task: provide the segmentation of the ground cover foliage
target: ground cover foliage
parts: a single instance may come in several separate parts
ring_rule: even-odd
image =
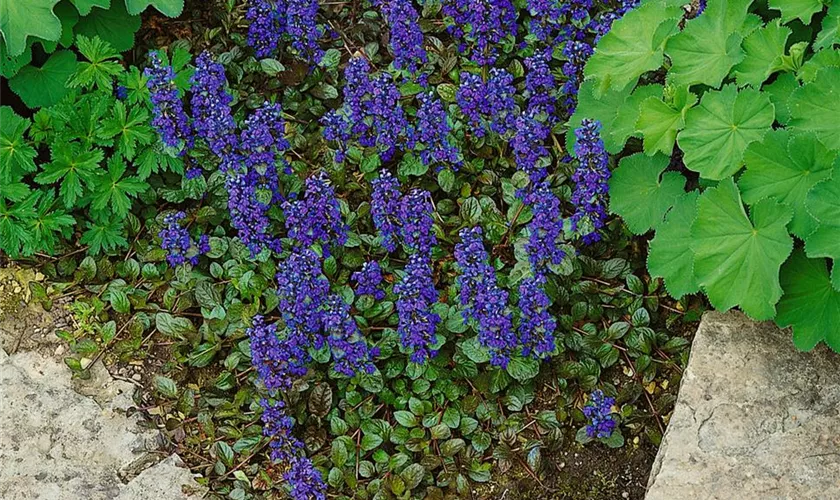
[[[838,17],[840,6],[835,2],[807,2],[735,0],[711,3],[701,17],[685,22],[678,2],[650,2],[616,23],[587,64],[578,113],[610,123],[615,132],[610,151],[624,151],[611,181],[612,211],[624,217],[630,229],[640,235],[655,229],[648,260],[650,274],[663,277],[666,287],[674,298],[702,291],[717,310],[738,307],[756,321],[774,319],[780,327],[792,326],[794,345],[808,351],[821,342],[840,351],[840,333],[837,324],[840,275],[835,264],[840,246],[835,230],[838,180],[838,128],[834,95],[838,84]],[[627,36],[644,29],[652,36],[626,44]],[[619,116],[608,106],[632,106],[632,111]],[[624,145],[628,135],[643,138],[643,145]],[[635,63],[616,69],[632,53]],[[716,48],[698,53],[699,43]]]
[[[98,34],[75,36],[74,62],[63,80],[68,93],[37,109],[0,107],[0,247],[8,257],[40,263],[52,284],[32,288],[47,307],[57,295],[73,295],[77,328],[60,334],[74,348],[66,363],[81,377],[91,360],[146,365],[150,390],[144,408],[166,431],[172,445],[222,498],[400,498],[492,497],[506,475],[559,497],[614,498],[616,490],[566,489],[546,478],[559,472],[551,456],[580,446],[642,450],[658,444],[688,352],[683,325],[696,319],[703,304],[690,296],[669,300],[660,280],[645,274],[645,240],[631,237],[639,222],[607,217],[607,184],[614,161],[606,155],[623,132],[597,112],[574,113],[584,65],[595,43],[633,4],[462,2],[402,4],[226,2],[189,7],[178,22],[192,26],[181,41],[156,28],[133,53]],[[164,17],[148,16],[149,26],[166,25]],[[692,18],[697,8],[689,5],[678,16]],[[633,106],[609,106],[632,114]]]

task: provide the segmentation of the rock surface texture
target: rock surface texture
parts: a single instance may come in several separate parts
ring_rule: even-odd
[[[646,500],[763,499],[840,499],[840,356],[822,347],[810,353],[798,352],[793,346],[788,331],[779,329],[771,323],[756,323],[737,312],[724,313],[705,313],[693,343],[690,360],[682,381],[677,403],[650,476]]]
[[[49,320],[29,313],[31,304],[11,316],[0,317],[0,499],[7,500],[172,500],[199,499],[203,491],[175,454],[161,461],[159,432],[141,427],[140,417],[130,413],[135,387],[130,383],[113,379],[100,362],[91,366],[91,378],[85,381],[73,380],[54,344],[56,340]],[[36,323],[40,325],[36,332],[31,326]]]

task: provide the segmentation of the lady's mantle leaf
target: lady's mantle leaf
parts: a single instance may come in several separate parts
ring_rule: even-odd
[[[693,191],[680,197],[665,217],[665,221],[658,228],[655,236],[649,245],[648,268],[652,277],[662,277],[670,295],[678,299],[685,295],[699,291],[699,285],[695,276],[694,267],[694,254],[691,247],[692,243],[691,227],[697,214],[697,207],[698,191]]]
[[[831,48],[835,44],[840,43],[840,3],[835,2],[830,6],[826,15],[822,22],[822,29],[817,35],[814,42],[814,50]]]
[[[834,350],[840,352],[840,292],[831,285],[824,259],[809,259],[801,250],[797,250],[781,269],[781,285],[784,290],[784,295],[778,305],[778,314],[775,321],[781,327],[793,326],[793,342],[798,349],[806,351],[815,347],[820,341],[824,341]]]
[[[52,10],[60,0],[1,0],[0,5],[0,33],[8,51],[9,56],[17,56],[23,53],[27,45],[27,37],[32,36],[51,41],[58,41],[61,36],[62,29],[60,21]]]
[[[717,187],[706,190],[700,197],[698,203],[698,215],[692,226],[693,248],[695,255],[695,274],[713,306],[721,312],[738,305],[747,315],[756,320],[772,319],[775,315],[775,305],[783,294],[779,282],[779,269],[793,248],[793,241],[785,227],[792,217],[793,211],[787,206],[770,199],[763,200],[752,207],[750,220],[744,210],[738,189],[733,179],[729,178],[720,182]]]
[[[95,7],[106,9],[110,7],[111,0],[71,0],[71,3],[73,3],[78,11],[82,16],[86,16],[90,14],[91,10]]]
[[[110,9],[94,9],[91,14],[82,18],[76,28],[77,33],[85,35],[91,38],[98,36],[103,40],[107,42],[118,52],[126,51],[133,47],[135,39],[134,35],[141,25],[140,16],[133,16],[128,13],[124,1],[113,0]]]
[[[597,95],[611,89],[618,90],[636,82],[642,74],[659,68],[663,61],[663,49],[666,41],[676,30],[682,14],[677,6],[658,1],[650,1],[629,12],[621,19],[614,22],[610,31],[600,41],[594,54],[588,61],[585,68],[585,74],[597,82]],[[639,26],[651,27],[640,31]]]
[[[76,71],[77,60],[73,51],[56,51],[40,68],[30,65],[21,69],[16,76],[8,81],[10,88],[31,108],[52,106],[60,101],[70,90],[66,84],[71,75]]]
[[[757,89],[774,72],[779,70],[782,58],[785,54],[786,41],[792,31],[788,28],[781,26],[779,20],[769,23],[764,27],[757,29],[744,39],[743,46],[746,56],[734,69],[737,82],[739,86],[751,85]]]
[[[828,67],[819,71],[814,81],[806,84],[792,94],[789,103],[791,115],[790,126],[806,130],[814,131],[826,146],[831,149],[840,149],[840,126],[838,126],[838,116],[840,116],[840,68]]]
[[[654,154],[658,151],[671,155],[678,131],[684,127],[686,112],[697,103],[697,96],[689,91],[687,85],[675,88],[667,103],[658,97],[649,97],[641,103],[639,116],[635,126],[642,134],[645,153]]]
[[[650,157],[641,152],[621,159],[618,167],[613,173],[609,182],[610,194],[610,210],[624,219],[629,229],[636,234],[643,234],[660,225],[666,212],[684,192],[685,178],[678,172],[662,173],[669,165],[669,157],[662,155]]]
[[[678,135],[678,144],[685,154],[684,161],[687,168],[700,173],[701,177],[714,180],[720,180],[735,174],[743,164],[743,154],[749,143],[760,140],[770,128],[774,120],[775,111],[768,97],[760,92],[749,88],[737,91],[734,85],[727,85],[719,91],[709,91],[703,97],[700,105],[689,110],[686,115],[686,127]]]
[[[794,235],[804,238],[816,229],[817,221],[805,210],[805,199],[808,192],[816,183],[830,176],[832,166],[837,154],[828,150],[812,133],[796,134],[782,128],[769,132],[762,141],[752,143],[747,149],[745,156],[746,170],[738,181],[745,203],[751,205],[765,198],[772,197],[779,201],[792,207],[794,216],[789,228]]]
[[[783,73],[778,76],[772,84],[766,85],[763,88],[769,97],[775,109],[775,118],[779,123],[787,125],[791,119],[789,104],[791,94],[799,87],[799,83],[794,75],[790,73]]]
[[[691,85],[700,83],[714,87],[719,87],[734,65],[738,64],[745,56],[741,46],[743,36],[742,32],[748,20],[747,12],[752,0],[716,0],[709,3],[704,13],[695,19],[688,22],[684,30],[667,41],[666,51],[672,62],[672,66],[667,75],[668,81],[677,85]]]
[[[770,8],[781,12],[781,22],[786,24],[794,19],[798,18],[806,25],[810,24],[813,14],[820,12],[823,8],[824,3],[820,0],[769,0],[769,6]]]
[[[153,6],[161,13],[169,17],[178,17],[182,13],[184,6],[184,0],[125,0],[128,12],[132,15],[137,15],[141,13],[149,6]]]
[[[821,182],[813,187],[807,194],[805,204],[808,212],[818,220],[817,229],[805,238],[805,249],[808,256],[813,258],[826,257],[834,259],[840,259],[840,166],[839,164],[832,178]]]

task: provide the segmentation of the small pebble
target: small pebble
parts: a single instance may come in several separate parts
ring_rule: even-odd
[[[142,378],[141,374],[137,373],[136,373],[132,375],[131,379],[138,382],[142,380]]]
[[[630,495],[629,492],[625,491],[622,494],[622,498],[627,499],[631,496]]]

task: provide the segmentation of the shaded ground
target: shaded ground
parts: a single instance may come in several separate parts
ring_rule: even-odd
[[[639,500],[643,499],[650,469],[656,454],[656,448],[650,445],[637,448],[610,449],[602,445],[595,444],[584,447],[571,442],[569,448],[544,457],[547,464],[544,479],[538,482],[522,465],[515,466],[506,474],[499,476],[497,481],[487,487],[476,490],[476,496],[482,500],[500,499],[521,500],[605,500],[624,499]]]

